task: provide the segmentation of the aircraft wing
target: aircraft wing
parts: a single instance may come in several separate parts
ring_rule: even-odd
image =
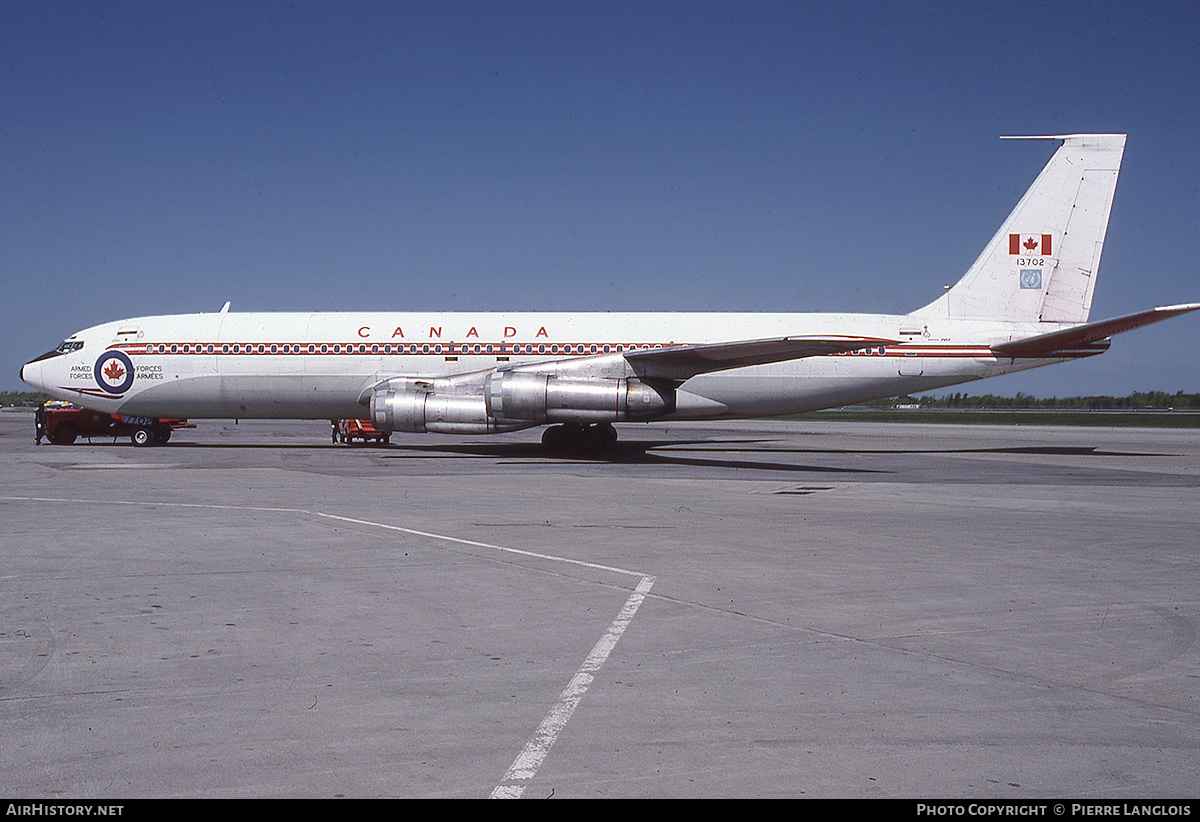
[[[998,355],[1008,357],[1049,357],[1056,352],[1097,342],[1115,334],[1131,330],[1166,319],[1200,309],[1200,303],[1161,307],[1113,319],[1081,325],[1062,330],[1023,339],[992,345],[991,350]]]
[[[830,336],[801,336],[707,344],[677,345],[563,359],[515,363],[495,368],[460,372],[442,376],[399,375],[366,385],[358,397],[359,404],[368,405],[375,393],[386,389],[398,391],[414,390],[425,392],[471,395],[485,391],[494,377],[519,373],[552,374],[560,378],[595,379],[625,379],[636,376],[642,380],[681,383],[698,374],[877,347],[902,344],[901,340],[875,337],[834,335]]]
[[[844,352],[870,347],[900,344],[899,340],[870,337],[836,336],[800,336],[650,349],[625,352],[624,357],[639,376],[645,378],[683,380],[698,374]]]

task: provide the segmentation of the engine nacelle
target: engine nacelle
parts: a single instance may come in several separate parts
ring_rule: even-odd
[[[589,423],[652,419],[670,412],[676,403],[673,389],[660,389],[633,379],[621,378],[568,379],[532,372],[501,372],[492,374],[473,386],[483,393],[471,393],[469,385],[436,388],[431,383],[400,379],[376,387],[369,399],[370,417],[374,427],[382,431],[454,433],[458,434],[507,432],[546,423]]]
[[[551,422],[587,423],[650,419],[667,413],[674,409],[675,395],[672,389],[659,389],[636,380],[615,378],[568,379],[534,372],[511,371],[491,374],[484,383],[487,414],[498,423],[526,421],[536,424]]]
[[[474,394],[441,394],[418,390],[393,390],[386,388],[373,392],[370,398],[370,415],[374,426],[381,431],[426,432],[459,434],[492,433],[530,427],[531,423],[508,425],[499,424],[488,416],[483,395]]]

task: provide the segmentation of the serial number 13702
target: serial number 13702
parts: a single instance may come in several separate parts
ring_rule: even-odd
[[[1039,267],[1044,266],[1044,258],[1038,257],[1033,258],[1018,258],[1018,266],[1031,267]]]

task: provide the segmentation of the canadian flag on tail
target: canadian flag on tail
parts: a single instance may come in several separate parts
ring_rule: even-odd
[[[1009,234],[1009,254],[1015,256],[1052,256],[1052,243],[1050,234]]]

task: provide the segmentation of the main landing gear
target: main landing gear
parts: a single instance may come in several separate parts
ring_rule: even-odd
[[[610,423],[603,422],[593,424],[569,423],[554,425],[544,430],[542,437],[542,445],[553,453],[564,453],[581,452],[591,454],[597,454],[609,451],[615,446],[618,438],[615,427]]]

